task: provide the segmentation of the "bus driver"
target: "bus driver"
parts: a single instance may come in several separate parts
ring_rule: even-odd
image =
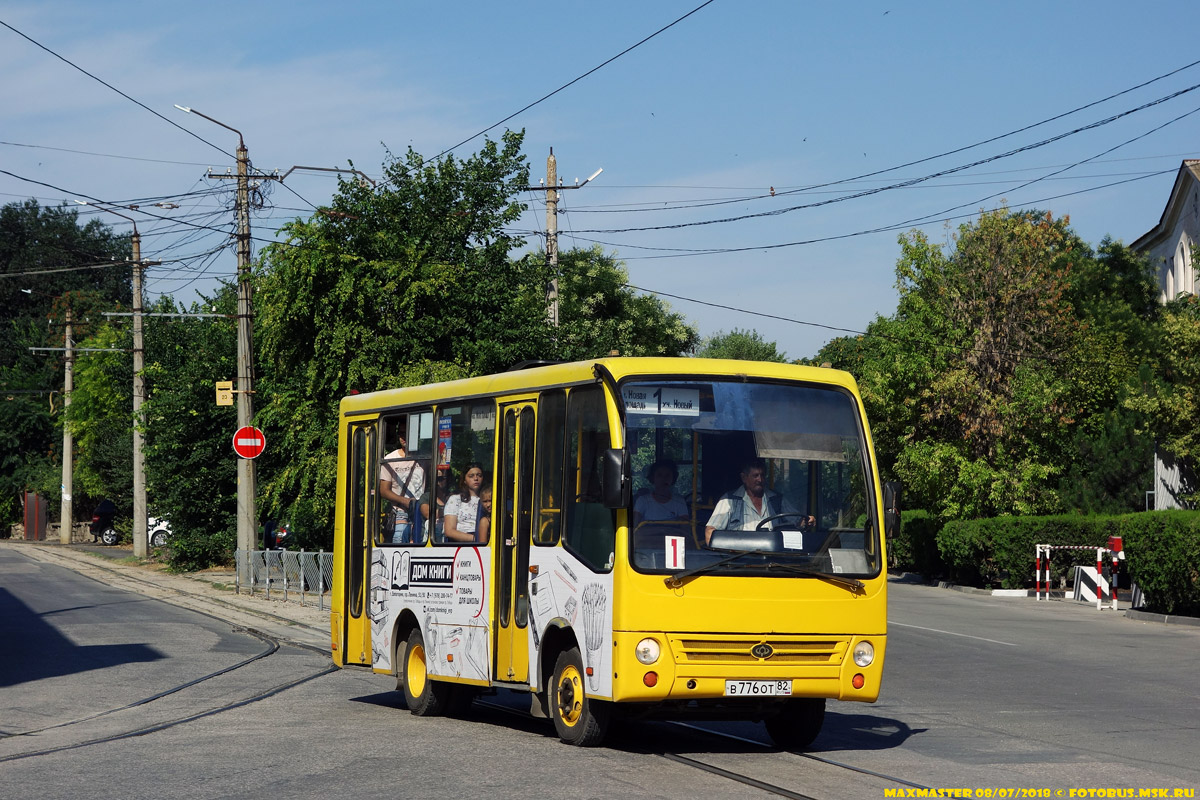
[[[766,464],[762,458],[752,458],[745,462],[740,471],[742,486],[723,495],[716,504],[706,526],[706,543],[710,542],[714,530],[738,530],[753,531],[765,519],[781,514],[800,514],[786,498],[765,486]],[[814,526],[816,521],[814,516],[804,517],[804,526]]]

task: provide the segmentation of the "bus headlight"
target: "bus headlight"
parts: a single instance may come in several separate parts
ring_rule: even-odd
[[[650,638],[645,638],[638,643],[635,649],[635,654],[638,661],[644,665],[650,665],[654,663],[659,659],[661,652],[661,648],[659,643],[656,639]]]
[[[874,656],[874,649],[872,644],[868,641],[862,641],[855,646],[853,653],[853,659],[855,664],[860,667],[867,667],[873,662]]]

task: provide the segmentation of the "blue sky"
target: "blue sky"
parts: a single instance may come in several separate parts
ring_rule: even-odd
[[[579,191],[562,192],[560,248],[600,243],[626,261],[632,285],[716,305],[668,300],[707,335],[736,328],[755,328],[793,358],[812,354],[840,328],[862,330],[875,315],[894,312],[897,235],[914,225],[940,243],[983,207],[1037,207],[1068,216],[1077,233],[1095,246],[1106,234],[1130,243],[1157,223],[1181,159],[1200,156],[1200,88],[1074,135],[1064,135],[1200,83],[1200,65],[1045,125],[952,155],[937,156],[1053,117],[1184,67],[1197,59],[1188,31],[1195,4],[1182,2],[826,3],[717,1],[507,124],[524,130],[535,182],[552,146],[567,184],[603,168],[603,175]],[[0,168],[28,181],[0,174],[0,203],[34,196],[47,205],[84,196],[115,202],[164,197],[181,206],[140,219],[144,257],[166,262],[149,276],[148,290],[190,300],[236,269],[232,248],[206,258],[224,237],[179,224],[232,225],[227,183],[203,180],[207,167],[231,168],[235,135],[172,106],[190,106],[243,131],[254,166],[267,171],[299,165],[356,167],[377,176],[387,149],[435,155],[584,73],[700,5],[703,0],[593,3],[505,2],[344,3],[0,2],[0,20],[218,147],[196,139],[0,26]],[[328,202],[336,182],[330,175],[294,173],[253,217],[254,235],[267,240],[282,223]],[[520,230],[544,228],[543,196],[530,193]],[[949,175],[856,198],[848,196],[946,171]],[[476,139],[454,152],[469,155],[482,140]],[[762,215],[718,224],[713,219]]]

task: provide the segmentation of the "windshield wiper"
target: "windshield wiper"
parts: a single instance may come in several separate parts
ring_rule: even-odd
[[[664,581],[667,587],[673,589],[681,587],[685,579],[707,572],[729,563],[738,558],[752,554],[764,555],[759,551],[740,551],[731,554],[714,562],[711,562],[689,570],[682,570],[666,577]]]
[[[775,562],[768,562],[767,568],[784,570],[825,580],[851,590],[857,594],[865,592],[865,585],[862,581],[836,574],[828,573],[800,566]]]

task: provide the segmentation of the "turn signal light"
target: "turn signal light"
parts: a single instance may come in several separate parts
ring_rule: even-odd
[[[655,687],[659,679],[657,673],[652,671],[644,674],[643,679],[644,684],[648,687]]]
[[[852,686],[856,689],[860,689],[864,687],[865,681],[864,675],[860,673],[853,675],[852,682]]]

